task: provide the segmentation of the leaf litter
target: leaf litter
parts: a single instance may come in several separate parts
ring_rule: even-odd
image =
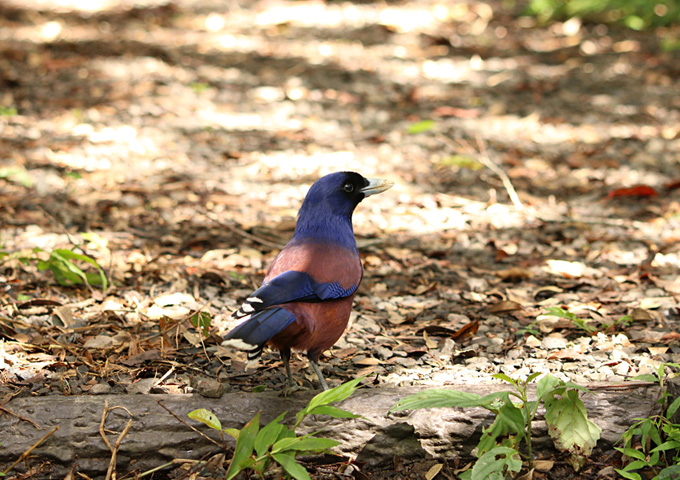
[[[194,392],[200,380],[218,381],[227,390],[281,389],[285,382],[278,357],[268,352],[256,369],[248,368],[243,354],[220,347],[230,314],[263,278],[268,263],[293,232],[295,214],[308,185],[327,172],[350,169],[397,181],[393,192],[359,208],[353,218],[366,273],[347,334],[325,355],[324,368],[332,383],[370,374],[366,386],[449,385],[491,382],[490,374],[524,375],[538,370],[583,384],[620,382],[655,370],[661,362],[678,362],[680,201],[676,184],[680,156],[677,84],[673,54],[654,51],[655,33],[603,32],[592,26],[561,36],[512,16],[479,15],[487,4],[474,2],[445,21],[426,15],[409,25],[407,6],[395,6],[393,19],[382,18],[378,5],[253,5],[204,15],[192,2],[177,1],[135,17],[128,1],[94,15],[114,15],[117,25],[85,22],[75,6],[60,13],[49,2],[8,2],[0,25],[13,35],[0,37],[0,75],[5,85],[0,101],[17,112],[0,118],[0,252],[0,333],[0,395],[73,395],[128,392],[145,380],[151,392]],[[335,16],[349,6],[360,12],[366,31]],[[483,153],[507,176],[507,183],[484,164]],[[578,35],[581,50],[559,52]],[[572,313],[574,318],[546,314],[553,307]],[[303,358],[297,358],[292,369],[307,373]],[[211,320],[206,336],[198,318]],[[313,21],[299,14],[315,7]],[[308,387],[314,375],[297,375]],[[97,43],[98,53],[86,47],[89,38]],[[148,43],[133,41],[144,30]],[[97,265],[107,274],[104,286]],[[624,41],[638,46],[621,50]]]

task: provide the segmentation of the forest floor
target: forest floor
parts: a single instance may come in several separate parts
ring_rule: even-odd
[[[494,382],[490,375],[501,372],[514,377],[542,371],[580,383],[626,381],[668,362],[680,363],[680,51],[666,48],[679,29],[639,32],[573,21],[542,26],[497,2],[440,3],[434,0],[393,3],[254,0],[94,1],[9,0],[0,5],[0,250],[8,254],[0,259],[0,395],[79,395],[147,391],[181,393],[195,390],[197,377],[217,380],[228,390],[282,389],[285,379],[278,356],[267,352],[256,369],[246,369],[243,356],[219,345],[228,316],[261,281],[268,263],[291,236],[297,210],[309,185],[326,173],[345,169],[395,181],[395,188],[363,202],[353,216],[365,272],[348,332],[321,361],[331,385],[367,374],[366,387]],[[105,290],[94,266],[79,258],[64,258],[62,248],[93,258],[109,277]],[[316,378],[301,357],[293,365],[296,378],[310,388]],[[189,321],[199,310],[212,320],[207,339]],[[594,461],[579,478],[594,478],[606,465]],[[68,285],[79,279],[73,263],[88,272],[90,285]],[[573,473],[553,471],[549,478],[570,478]],[[383,478],[410,477],[394,469]],[[574,318],[553,315],[568,310]]]

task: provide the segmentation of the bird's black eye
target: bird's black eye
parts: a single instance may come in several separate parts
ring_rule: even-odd
[[[353,192],[355,187],[354,186],[353,184],[348,182],[343,185],[343,191],[349,193]]]

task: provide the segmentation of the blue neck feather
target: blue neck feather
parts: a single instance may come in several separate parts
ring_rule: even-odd
[[[332,244],[345,248],[349,250],[357,251],[356,241],[354,235],[352,224],[352,213],[341,215],[331,213],[318,208],[304,208],[308,202],[305,202],[300,210],[294,234],[291,243],[298,243],[308,241],[313,241]]]

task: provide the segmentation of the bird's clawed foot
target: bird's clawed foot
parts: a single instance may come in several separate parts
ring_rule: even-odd
[[[305,387],[299,385],[293,384],[288,384],[281,392],[279,396],[284,398],[292,396],[296,393],[301,391],[305,391],[309,390]]]

